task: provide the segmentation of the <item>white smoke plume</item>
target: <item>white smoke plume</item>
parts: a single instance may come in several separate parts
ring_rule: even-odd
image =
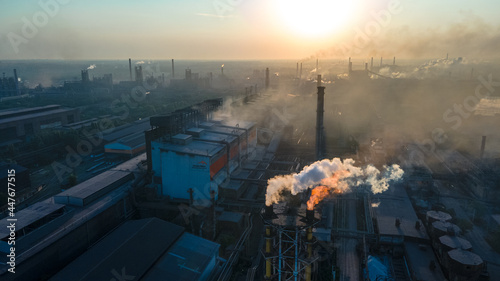
[[[96,66],[97,65],[94,64],[90,65],[88,68],[87,66],[87,70],[91,70],[96,68]]]
[[[458,72],[463,72],[470,73],[470,62],[463,58],[459,57],[460,58],[441,59],[437,59],[431,60],[409,71],[392,71],[390,66],[380,68],[379,73],[387,77],[396,78],[428,79],[429,78],[441,78],[447,76],[451,72],[455,73]]]
[[[314,163],[305,167],[301,172],[282,176],[277,176],[268,180],[268,185],[266,195],[266,205],[270,205],[281,201],[281,191],[289,190],[294,195],[315,187],[318,185],[324,185],[328,187],[335,188],[339,193],[348,192],[351,187],[358,186],[365,184],[371,186],[371,190],[374,194],[383,192],[387,190],[390,181],[397,181],[401,179],[404,172],[398,165],[385,166],[382,173],[373,165],[369,165],[363,168],[354,166],[355,161],[351,159],[342,160],[338,158],[333,159],[325,159]],[[333,179],[331,185],[329,182],[334,174],[338,175],[338,181]]]
[[[145,64],[145,62],[143,61],[139,61],[134,64],[138,65]]]

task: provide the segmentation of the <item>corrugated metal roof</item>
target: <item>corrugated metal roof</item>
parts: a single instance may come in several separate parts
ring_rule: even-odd
[[[123,273],[128,276],[134,276],[134,280],[139,280],[148,270],[174,243],[183,234],[184,228],[168,222],[155,218],[151,218],[127,222],[114,231],[63,269],[50,280],[54,281],[59,280],[63,281],[72,280],[110,280],[116,277],[115,273],[119,276],[123,276]],[[163,275],[163,280],[170,275]]]
[[[403,236],[412,237],[422,239],[429,239],[426,233],[425,227],[421,225],[420,229],[416,229],[415,225],[418,218],[411,204],[410,200],[406,191],[402,185],[394,184],[390,185],[388,190],[383,193],[375,195],[373,202],[379,201],[378,207],[373,208],[376,214],[376,218],[380,235]],[[394,225],[397,217],[400,221],[400,225],[398,226]]]
[[[64,201],[70,202],[72,198],[81,200],[85,201],[99,193],[107,193],[106,189],[112,188],[114,185],[123,183],[125,181],[130,180],[132,176],[132,172],[123,171],[109,170],[98,175],[69,189],[54,196],[55,201],[61,203]],[[94,200],[90,200],[85,203],[89,203]]]
[[[61,204],[50,203],[46,201],[41,201],[43,202],[38,202],[20,211],[15,213],[16,225],[16,231],[20,231],[25,227],[39,220],[48,216],[61,209],[66,206]],[[0,239],[2,239],[9,236],[10,232],[5,226],[7,226],[11,223],[7,220],[11,218],[9,217],[0,220],[0,225],[4,227],[0,227]]]
[[[132,150],[133,149],[140,147],[145,146],[145,137],[144,132],[138,132],[140,133],[133,134],[120,139],[115,142],[108,144],[105,145],[105,148],[114,149],[121,149],[123,148]]]
[[[215,155],[226,147],[220,144],[203,142],[204,141],[193,141],[186,145],[181,145],[169,143],[165,142],[166,143],[160,143],[160,148],[161,150],[177,152],[187,154],[206,156],[210,157]]]
[[[147,130],[150,129],[149,118],[145,118],[145,119],[140,120],[133,122],[135,123],[128,124],[108,130],[108,131],[103,134],[103,139],[107,142],[111,142],[125,137],[131,135],[138,133],[143,133]]]
[[[199,279],[213,257],[218,255],[220,245],[188,233],[185,233],[172,247],[167,254],[162,257],[148,273],[143,280],[166,280],[165,277],[168,276],[168,280],[185,281],[195,281]]]

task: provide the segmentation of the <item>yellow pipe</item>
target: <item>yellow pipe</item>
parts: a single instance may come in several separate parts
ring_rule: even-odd
[[[313,237],[312,229],[310,226],[307,230],[307,240],[310,241],[311,241]]]
[[[268,236],[268,238],[271,234],[271,230],[269,226],[267,226],[266,229],[266,236]]]
[[[271,251],[271,240],[270,238],[266,238],[266,251],[265,251],[268,255]]]
[[[306,281],[311,281],[311,265],[307,265],[306,268],[305,273],[306,277]]]
[[[269,279],[271,278],[271,259],[267,259],[266,262],[266,278]]]
[[[308,243],[307,246],[308,257],[311,258],[312,256],[312,244],[310,243]]]

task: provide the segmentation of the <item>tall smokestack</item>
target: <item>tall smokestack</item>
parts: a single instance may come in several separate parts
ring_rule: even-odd
[[[132,67],[131,58],[129,58],[129,67],[130,77],[130,81],[133,81],[132,72]]]
[[[221,67],[221,74],[223,77],[224,73],[224,64],[222,64]]]
[[[302,63],[300,63],[300,68],[299,77],[299,81],[302,77]]]
[[[17,70],[15,69],[13,69],[15,84],[16,91],[16,95],[19,95],[20,93],[19,85],[19,81],[17,73]]]
[[[316,64],[316,72],[320,71],[319,70],[319,60],[317,57]]]
[[[395,65],[396,59],[396,57],[394,57],[393,60],[393,65]]]
[[[380,63],[380,67],[382,67],[383,62],[383,58],[381,56]]]
[[[373,57],[371,57],[370,71],[371,70],[373,70]]]
[[[172,59],[172,78],[175,78],[175,72],[174,63],[174,59]]]
[[[265,86],[266,91],[269,87],[270,81],[269,72],[269,68],[266,68],[266,72],[265,85]]]
[[[316,159],[319,160],[323,159],[324,155],[324,127],[323,123],[324,111],[324,103],[325,87],[321,86],[316,87],[318,88],[317,96],[318,94],[317,101],[317,110],[316,133]]]
[[[320,87],[322,85],[321,80],[322,82],[322,78],[321,75],[317,75],[317,87]]]
[[[480,158],[482,159],[484,155],[486,140],[486,136],[482,136],[482,140],[480,154]]]

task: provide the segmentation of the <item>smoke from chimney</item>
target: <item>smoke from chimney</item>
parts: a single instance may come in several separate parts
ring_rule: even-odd
[[[342,160],[338,158],[332,159],[324,159],[305,167],[301,172],[282,176],[277,176],[268,180],[266,196],[266,205],[268,206],[274,203],[279,203],[282,199],[282,191],[289,191],[294,195],[298,194],[318,186],[324,186],[328,188],[329,194],[349,192],[351,188],[365,184],[371,186],[371,191],[375,194],[383,192],[387,190],[390,182],[400,180],[404,172],[398,165],[384,166],[384,170],[381,172],[375,167],[371,165],[362,168],[354,166],[355,161],[351,159]]]

